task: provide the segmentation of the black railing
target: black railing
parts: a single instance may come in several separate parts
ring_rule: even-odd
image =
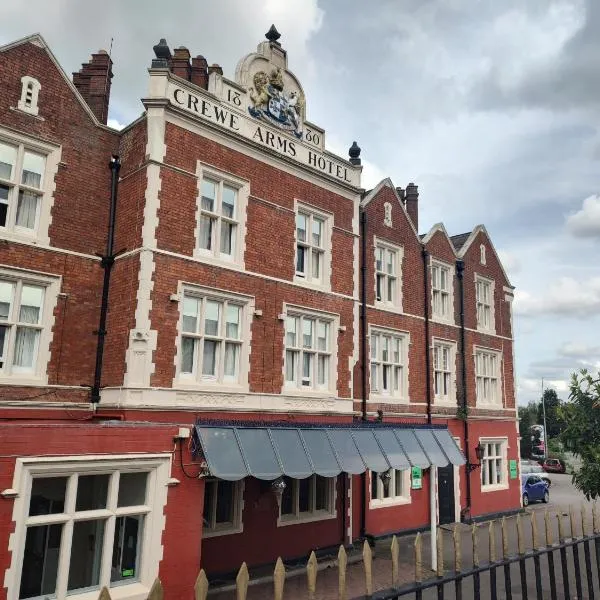
[[[493,600],[518,598],[544,600],[548,599],[555,600],[600,598],[600,532],[560,541],[560,543],[506,557],[496,561],[478,564],[458,572],[453,571],[427,580],[380,591],[370,596],[362,596],[353,600],[393,600],[404,598],[450,600],[489,598]],[[556,559],[560,560],[560,568],[557,568]]]

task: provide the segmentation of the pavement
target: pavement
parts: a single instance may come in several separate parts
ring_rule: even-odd
[[[587,534],[592,532],[592,506],[572,484],[570,475],[551,474],[550,503],[531,504],[520,517],[523,549],[533,549],[533,522],[537,528],[536,547],[546,546],[545,512],[548,511],[549,534],[552,543],[557,543],[559,538],[559,514],[565,538],[571,537],[570,505],[574,508],[573,526],[575,536],[580,536],[584,525]],[[460,540],[461,568],[467,569],[473,566],[473,535],[471,526],[459,524],[441,527],[444,555],[444,568],[446,573],[455,569],[453,532],[456,527]],[[391,539],[377,540],[373,552],[373,586],[375,591],[393,586],[390,547]],[[336,557],[320,558],[315,600],[330,600],[338,598],[338,571]],[[347,575],[347,599],[359,598],[366,593],[364,570],[361,559],[361,547],[349,552]],[[414,582],[414,549],[415,535],[398,537],[400,553],[398,586]],[[304,600],[309,597],[305,569],[299,568],[287,573],[283,598],[287,600]],[[490,527],[488,522],[475,525],[479,564],[490,561]],[[273,585],[267,576],[250,583],[247,599],[252,600],[270,600],[273,596]],[[510,556],[518,552],[517,517],[513,516],[505,518],[505,537]],[[436,576],[431,570],[429,533],[422,534],[424,578]],[[533,560],[529,558],[524,565],[529,597],[535,597],[535,574]],[[510,569],[512,584],[512,599],[522,599],[519,565],[515,564]],[[495,540],[493,556],[500,560],[503,552],[501,521],[495,521],[493,527]],[[236,600],[235,588],[211,590],[208,597],[212,600]],[[540,559],[543,598],[550,598],[547,557]],[[559,550],[555,551],[556,576],[559,587],[558,598],[564,598]],[[490,598],[490,576],[487,572],[481,576],[481,598]],[[498,598],[507,597],[504,585],[504,570],[501,566],[497,570]],[[465,598],[472,598],[472,577],[464,579],[463,592]],[[445,599],[455,599],[454,584],[445,584]],[[571,598],[576,598],[574,573],[572,567],[569,575]],[[434,588],[423,593],[423,598],[437,598],[437,592]],[[596,572],[593,568],[596,594],[600,594],[600,584]],[[579,558],[581,573],[586,573],[582,549]],[[572,550],[567,550],[568,560],[573,564]],[[593,548],[591,554],[592,564],[597,565]],[[582,517],[582,506],[586,510]]]

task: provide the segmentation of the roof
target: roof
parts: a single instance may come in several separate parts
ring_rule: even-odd
[[[468,232],[460,234],[451,236],[450,235],[450,239],[455,248],[457,252],[461,250],[464,245],[469,238],[472,232]]]

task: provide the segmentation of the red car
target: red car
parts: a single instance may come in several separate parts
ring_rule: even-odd
[[[557,473],[566,473],[566,466],[564,462],[560,459],[552,458],[548,458],[544,461],[543,466],[544,471],[548,472]]]

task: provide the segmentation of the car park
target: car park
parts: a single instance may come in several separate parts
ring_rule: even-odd
[[[545,472],[560,473],[566,473],[566,466],[563,460],[555,458],[549,458],[544,461],[543,468]]]
[[[521,476],[522,484],[522,492],[523,506],[526,507],[532,502],[539,502],[548,503],[550,498],[548,485],[538,474],[527,474]]]
[[[547,484],[549,488],[551,486],[551,482],[550,478],[547,474],[544,469],[540,464],[535,461],[531,460],[521,460],[521,475],[525,475],[534,474],[539,475]]]

